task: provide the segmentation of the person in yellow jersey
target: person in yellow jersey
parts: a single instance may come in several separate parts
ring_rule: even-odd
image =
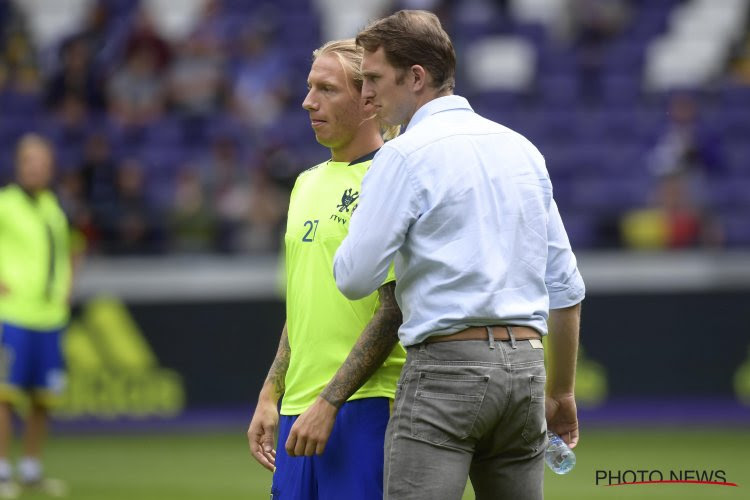
[[[9,456],[9,449],[12,436],[11,406],[24,391],[30,396],[30,408],[26,420],[22,457],[18,464],[17,473],[21,486],[40,489],[55,496],[64,494],[64,485],[58,480],[51,480],[44,476],[41,461],[42,448],[46,435],[49,409],[64,388],[65,380],[64,363],[60,344],[62,332],[68,321],[72,271],[68,222],[55,196],[49,189],[53,173],[53,150],[49,142],[36,134],[27,134],[19,140],[15,157],[16,181],[0,190],[0,498],[15,498],[21,490],[14,481]]]
[[[315,51],[308,79],[309,91],[302,105],[308,112],[317,141],[331,150],[331,159],[300,173],[291,194],[285,239],[287,316],[276,355],[260,394],[247,434],[252,455],[262,465],[273,472],[272,499],[382,499],[384,436],[399,375],[406,353],[397,343],[397,331],[401,321],[401,313],[394,299],[395,278],[391,272],[377,291],[359,300],[349,301],[337,290],[332,271],[333,255],[347,233],[350,219],[357,207],[361,181],[376,152],[386,139],[398,135],[398,127],[383,129],[374,117],[375,108],[361,98],[362,78],[360,68],[363,51],[351,39],[330,42]],[[379,330],[378,342],[390,343],[391,347],[368,382],[349,398],[342,398],[334,385],[326,387],[364,330]],[[336,414],[327,447],[309,448],[305,438],[296,431],[301,424],[314,429],[315,422],[297,422],[299,416],[309,410]],[[278,430],[278,450],[274,445],[274,434]]]

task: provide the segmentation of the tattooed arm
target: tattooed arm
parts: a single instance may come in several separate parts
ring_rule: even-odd
[[[333,426],[338,409],[353,394],[362,386],[383,363],[389,355],[398,341],[398,329],[402,321],[402,315],[395,298],[395,283],[391,282],[381,286],[379,290],[380,306],[371,320],[365,328],[345,361],[312,406],[298,418],[291,430],[286,445],[286,449],[290,456],[322,454]]]
[[[281,336],[277,352],[258,398],[258,402],[247,432],[248,441],[252,455],[261,465],[271,471],[275,470],[275,455],[274,442],[276,429],[278,425],[279,417],[277,406],[279,400],[285,389],[285,378],[290,359],[291,351],[288,339],[287,327],[285,323]]]

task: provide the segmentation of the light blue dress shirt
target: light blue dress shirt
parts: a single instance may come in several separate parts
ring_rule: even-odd
[[[584,300],[585,288],[553,197],[551,184],[542,154],[526,139],[514,131],[477,115],[462,96],[446,96],[429,101],[416,112],[403,134],[382,146],[363,180],[359,204],[350,221],[349,233],[334,257],[334,272],[338,289],[352,300],[374,292],[384,281],[391,261],[395,260],[396,297],[405,318],[398,334],[403,346],[418,344],[430,336],[451,334],[472,326],[507,324],[530,326],[546,335],[548,309],[572,306]]]

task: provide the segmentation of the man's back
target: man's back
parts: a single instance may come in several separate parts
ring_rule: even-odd
[[[396,257],[397,293],[405,317],[399,336],[405,345],[418,343],[431,334],[449,334],[493,320],[532,327],[545,333],[549,304],[546,282],[569,282],[575,288],[576,264],[552,198],[552,188],[542,155],[529,141],[509,129],[476,115],[463,97],[451,96],[433,100],[415,114],[406,132],[383,147],[363,185],[363,208],[375,197],[398,191],[395,185],[406,184],[403,199],[395,199],[403,223],[409,225],[408,235]],[[548,245],[567,249],[563,258],[548,264]],[[366,210],[357,216],[370,217],[374,211]],[[368,227],[378,222],[369,220],[363,225]],[[374,234],[382,234],[374,226]]]

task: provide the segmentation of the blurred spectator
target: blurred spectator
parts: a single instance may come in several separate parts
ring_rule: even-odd
[[[659,178],[655,195],[655,207],[632,211],[624,216],[621,225],[623,243],[627,248],[644,249],[680,249],[700,247],[720,247],[723,242],[722,231],[716,220],[692,197],[689,179],[685,172],[674,172]]]
[[[573,43],[577,49],[578,65],[578,76],[580,83],[581,97],[587,100],[598,100],[601,95],[601,79],[609,42],[619,34],[629,19],[628,4],[623,0],[569,0],[570,4],[569,10]]]
[[[87,138],[80,172],[83,191],[86,201],[94,207],[105,201],[114,199],[116,192],[116,177],[115,164],[107,136],[100,133],[94,133]]]
[[[705,197],[702,192],[705,177],[721,173],[724,169],[721,154],[721,145],[718,133],[699,121],[698,104],[693,96],[687,93],[675,93],[668,102],[668,121],[649,156],[649,166],[653,174],[659,177],[679,173],[686,174],[691,185],[692,197],[700,201]]]
[[[200,39],[214,51],[223,51],[228,48],[230,38],[232,34],[232,21],[231,16],[227,16],[223,8],[223,4],[221,0],[207,0],[201,11],[200,16],[190,36],[192,38]]]
[[[61,56],[62,66],[54,76],[48,81],[47,88],[46,105],[53,110],[59,109],[66,96],[74,94],[82,98],[89,109],[96,110],[101,109],[103,105],[103,96],[101,90],[101,83],[96,77],[93,67],[93,55],[91,49],[91,45],[87,39],[82,36],[78,36],[70,39],[64,43],[61,49]]]
[[[108,84],[108,106],[110,113],[122,126],[140,126],[153,122],[161,116],[164,110],[164,88],[162,80],[157,73],[157,62],[153,53],[146,47],[140,47],[128,56],[124,66],[113,75]]]
[[[748,34],[738,49],[732,65],[732,73],[737,81],[746,85],[750,85],[750,34]]]
[[[214,250],[215,226],[215,217],[208,204],[198,170],[188,165],[179,172],[176,181],[174,201],[171,207],[168,222],[170,245],[170,250],[182,253],[191,253],[208,252]]]
[[[122,255],[138,255],[158,253],[161,248],[161,229],[160,218],[156,209],[146,195],[144,187],[145,167],[135,159],[127,159],[119,165],[117,173],[117,194],[103,228],[105,248],[111,253]]]
[[[83,27],[74,37],[82,39],[87,43],[94,62],[95,71],[101,69],[95,66],[101,62],[101,57],[111,55],[108,47],[111,42],[111,33],[115,19],[113,17],[112,9],[107,0],[95,0],[86,15]]]
[[[246,223],[240,237],[239,245],[242,250],[253,252],[276,252],[280,250],[283,234],[285,217],[288,206],[289,193],[284,191],[274,184],[267,172],[263,169],[258,169],[253,172],[253,177],[249,194],[246,217]]]
[[[237,235],[245,222],[245,218],[249,208],[250,200],[250,173],[248,168],[242,164],[237,143],[228,137],[219,137],[213,143],[209,156],[202,162],[201,167],[203,174],[202,180],[211,210],[215,213],[217,220],[217,248],[224,252],[230,252],[237,249]]]
[[[150,17],[146,10],[140,9],[135,15],[133,27],[125,43],[125,58],[128,59],[135,53],[145,51],[152,55],[156,72],[160,73],[168,68],[172,59],[172,50],[170,46],[161,36],[156,30]]]
[[[62,169],[76,168],[80,163],[82,155],[82,147],[91,127],[90,116],[87,106],[83,98],[75,93],[67,93],[63,97],[54,114],[48,122],[48,127],[58,148],[58,161]]]
[[[173,109],[183,116],[190,117],[206,117],[222,108],[224,93],[224,62],[222,54],[213,44],[211,40],[198,37],[194,37],[178,44],[177,58],[173,64],[168,77],[169,97]]]
[[[96,132],[88,137],[85,144],[82,162],[78,174],[82,194],[91,222],[91,227],[87,230],[81,229],[87,237],[91,248],[98,249],[101,229],[108,224],[110,215],[115,208],[117,196],[117,178],[116,165],[111,152],[111,148],[107,136]]]
[[[23,18],[9,4],[2,7],[4,23],[0,28],[0,91],[6,88],[22,94],[32,94],[39,92],[40,76],[37,58],[24,24]]]
[[[244,31],[240,40],[240,53],[233,69],[232,110],[237,113],[242,121],[252,126],[263,128],[277,121],[290,99],[289,78],[289,69],[280,47],[271,45],[272,28],[256,25]]]
[[[706,178],[722,172],[723,168],[718,134],[699,120],[697,100],[690,93],[678,92],[671,96],[668,102],[667,123],[648,156],[649,168],[653,176],[654,208],[632,212],[624,217],[622,227],[623,241],[627,247],[676,249],[703,246],[717,247],[723,243],[722,231],[716,219],[712,216],[706,192]]]
[[[72,231],[73,238],[82,238],[82,241],[77,241],[75,245],[83,251],[87,249],[94,250],[99,237],[97,229],[94,224],[92,214],[84,195],[84,184],[81,177],[80,172],[72,170],[62,174],[58,183],[57,195],[60,204],[69,221]]]

